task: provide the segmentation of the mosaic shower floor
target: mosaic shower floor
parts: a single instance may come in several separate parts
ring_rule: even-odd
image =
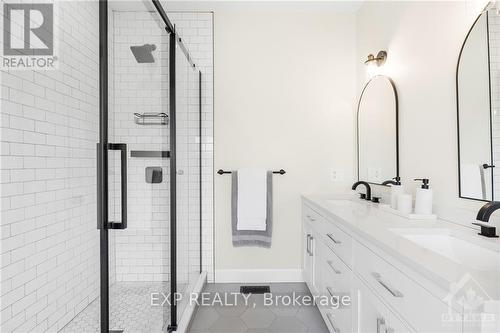
[[[166,332],[170,317],[170,308],[166,306],[151,306],[151,293],[169,293],[170,284],[167,282],[116,282],[110,289],[110,330],[138,333],[154,333]],[[65,333],[100,333],[100,300],[98,297],[66,325],[60,332]]]

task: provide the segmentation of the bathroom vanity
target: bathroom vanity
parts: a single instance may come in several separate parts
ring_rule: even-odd
[[[487,239],[477,235],[478,231],[441,220],[430,221],[410,220],[382,211],[377,205],[364,200],[333,198],[322,196],[303,196],[302,203],[303,237],[303,270],[304,278],[312,294],[332,297],[350,295],[351,305],[318,306],[325,322],[331,332],[369,332],[386,333],[409,332],[500,332],[498,320],[500,310],[500,286],[500,256],[498,239]],[[476,320],[474,316],[479,310],[484,319]],[[496,314],[496,320],[489,320],[492,314]]]

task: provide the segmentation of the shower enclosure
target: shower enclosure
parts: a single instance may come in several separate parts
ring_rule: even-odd
[[[143,0],[146,10],[122,10],[119,3],[100,0],[99,10],[100,28],[100,105],[99,142],[97,146],[98,227],[100,236],[100,331],[160,332],[176,330],[189,316],[189,294],[202,279],[201,264],[201,84],[202,74],[196,67],[185,45],[158,0]]]
[[[150,332],[183,331],[193,311],[188,294],[201,289],[206,275],[201,270],[201,115],[201,82],[208,82],[210,69],[201,73],[188,52],[190,41],[195,49],[196,34],[192,33],[183,41],[158,0],[99,1],[55,1],[42,5],[53,29],[55,68],[1,68],[0,73],[0,285],[0,332]],[[31,1],[8,1],[0,7],[1,17],[14,28],[12,35],[6,30],[3,36],[14,41],[32,10]],[[185,16],[195,25],[198,16]],[[179,26],[188,22],[177,16]],[[24,47],[23,42],[14,47]]]

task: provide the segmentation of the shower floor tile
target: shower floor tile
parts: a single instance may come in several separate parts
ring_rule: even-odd
[[[145,333],[166,332],[170,317],[170,308],[166,306],[151,306],[151,293],[169,293],[170,284],[165,282],[116,282],[110,289],[110,330],[134,333],[144,332]],[[100,299],[98,298],[90,304],[60,331],[64,333],[100,333]]]

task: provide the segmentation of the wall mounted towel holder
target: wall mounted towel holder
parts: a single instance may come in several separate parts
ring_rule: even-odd
[[[220,175],[226,174],[230,174],[233,172],[229,171],[225,171],[221,169],[220,169],[216,172]],[[281,169],[278,171],[273,171],[273,174],[278,174],[283,175],[287,172],[285,170]]]

